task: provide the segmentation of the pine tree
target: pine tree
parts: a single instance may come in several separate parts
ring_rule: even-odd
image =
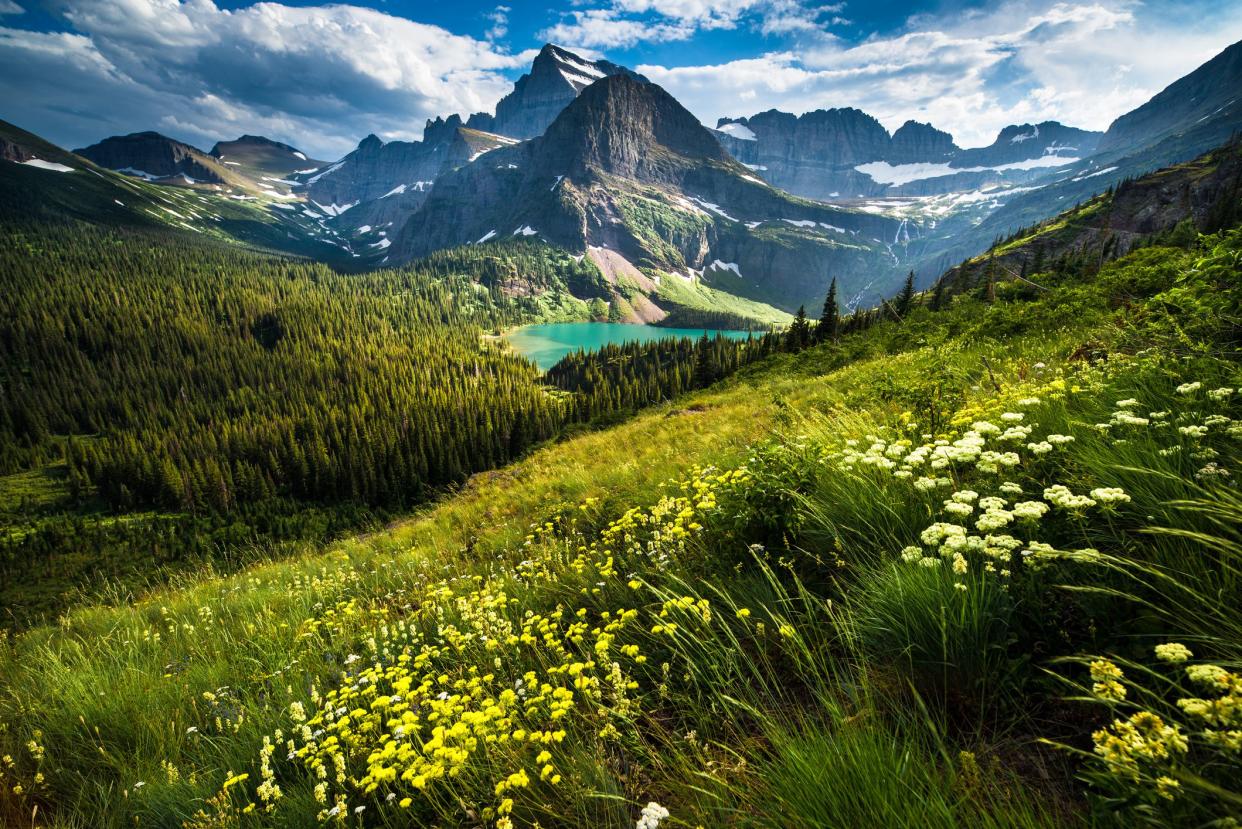
[[[930,307],[933,312],[937,312],[943,309],[945,300],[946,280],[942,277],[935,284],[931,301]]]
[[[795,319],[788,330],[787,339],[789,350],[798,351],[806,348],[810,343],[810,326],[806,316],[804,306],[799,306]]]
[[[833,277],[824,304],[820,320],[814,331],[814,340],[818,343],[830,340],[834,341],[838,338],[840,327],[840,312],[837,297],[837,279]]]
[[[899,294],[896,300],[895,307],[898,315],[903,319],[908,315],[913,305],[915,294],[914,281],[915,275],[912,269],[907,277],[902,290]]]

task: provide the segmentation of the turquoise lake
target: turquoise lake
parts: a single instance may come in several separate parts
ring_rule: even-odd
[[[505,340],[519,353],[535,362],[541,371],[546,371],[565,356],[580,349],[592,351],[609,344],[620,344],[630,342],[645,342],[663,339],[688,337],[697,339],[703,335],[705,329],[671,328],[647,325],[593,322],[551,323],[527,325],[514,330],[505,335]],[[745,331],[706,329],[710,338],[719,333],[729,338],[744,339],[750,334]],[[754,332],[755,337],[761,336],[763,332]]]

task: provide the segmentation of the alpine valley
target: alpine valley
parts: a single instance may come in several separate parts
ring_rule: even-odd
[[[126,211],[152,221],[316,258],[347,271],[407,264],[437,251],[523,239],[590,260],[596,276],[586,284],[541,286],[519,272],[506,279],[506,291],[531,294],[553,289],[583,301],[602,299],[614,321],[657,322],[718,314],[725,327],[768,324],[822,299],[824,274],[835,275],[846,308],[867,307],[896,291],[911,270],[922,288],[960,259],[977,254],[996,240],[1135,176],[1194,157],[1227,141],[1241,119],[1236,91],[1242,83],[1242,44],[1236,44],[1100,134],[1051,122],[1007,126],[988,147],[962,150],[942,129],[911,121],[890,135],[876,119],[854,108],[819,110],[796,116],[774,110],[704,126],[672,97],[634,71],[546,45],[492,114],[449,115],[426,122],[421,141],[385,143],[372,134],[337,162],[312,161],[295,148],[254,135],[217,143],[208,153],[153,132],[111,137],[83,149],[66,166],[98,175],[117,191],[65,209],[80,215],[112,211],[124,190],[132,194]],[[8,126],[3,150],[13,161],[38,156],[35,140]],[[47,208],[47,187],[33,188],[38,210]]]
[[[852,105],[784,113],[757,94],[737,95],[738,112],[708,125],[652,78],[697,95],[676,71],[549,44],[513,55],[496,44],[539,15],[509,6],[390,4],[430,19],[488,21],[484,41],[367,6],[163,0],[0,2],[8,103],[46,125],[90,123],[90,134],[0,123],[0,826],[49,827],[307,827],[935,827],[1237,827],[1242,819],[1242,41],[1234,44],[1099,131],[1048,119],[1065,100],[1043,87],[987,123],[879,119]],[[792,52],[754,56],[754,42],[795,44],[806,31],[892,10],[851,4],[574,1],[547,32],[686,51],[686,59],[745,47],[755,64],[784,70],[763,89],[804,82]],[[945,40],[927,7],[898,39],[859,36],[875,65],[824,70],[849,90],[892,69],[877,44],[1004,52],[992,73],[1008,83],[1070,27],[1106,14],[1109,25],[1071,42],[1079,55],[1114,54],[1095,39],[1163,4],[1049,5],[1018,34]],[[69,78],[89,69],[126,96],[32,101],[49,54]],[[418,131],[356,116],[381,99],[452,101],[482,113],[419,108]],[[1128,81],[1129,64],[1087,84],[1100,107]],[[340,140],[297,128],[327,111]],[[102,105],[124,133],[95,135]],[[999,128],[1014,111],[1044,115]]]

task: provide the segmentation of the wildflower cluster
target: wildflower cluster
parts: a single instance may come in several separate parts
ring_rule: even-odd
[[[282,796],[281,776],[310,778],[322,822],[340,822],[369,810],[433,810],[443,803],[461,803],[487,823],[506,829],[525,799],[542,802],[570,783],[559,760],[574,745],[618,738],[641,712],[646,643],[678,635],[683,628],[711,624],[713,616],[708,600],[687,595],[658,602],[650,610],[630,603],[648,590],[645,581],[632,577],[637,568],[649,580],[684,552],[731,491],[746,484],[750,474],[743,468],[729,471],[702,469],[648,509],[630,509],[590,541],[577,529],[575,517],[558,517],[532,527],[521,550],[528,556],[515,566],[495,568],[491,574],[433,580],[420,587],[418,604],[360,606],[357,600],[341,601],[305,622],[301,634],[305,648],[352,648],[338,663],[345,669],[324,688],[313,683],[307,697],[288,704],[286,726],[263,739],[254,798],[242,811],[275,811]],[[233,775],[223,790],[245,791],[249,775]],[[648,824],[653,827],[668,814],[651,803]],[[562,599],[574,587],[583,603],[572,610]]]

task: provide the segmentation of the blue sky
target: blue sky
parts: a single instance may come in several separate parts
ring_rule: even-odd
[[[928,121],[952,133],[964,147],[987,144],[1005,124],[1052,120],[1102,130],[1113,120],[1242,37],[1242,0],[1187,0],[1175,3],[1128,0],[931,0],[916,3],[852,0],[451,0],[364,0],[332,4],[293,0],[0,0],[0,117],[73,148],[114,133],[154,129],[204,147],[249,131],[288,141],[323,159],[337,158],[371,131],[386,139],[417,139],[427,117],[491,109],[546,41],[634,67],[670,91],[705,123],[773,108],[797,112],[851,105],[876,115],[891,131],[908,119]]]

